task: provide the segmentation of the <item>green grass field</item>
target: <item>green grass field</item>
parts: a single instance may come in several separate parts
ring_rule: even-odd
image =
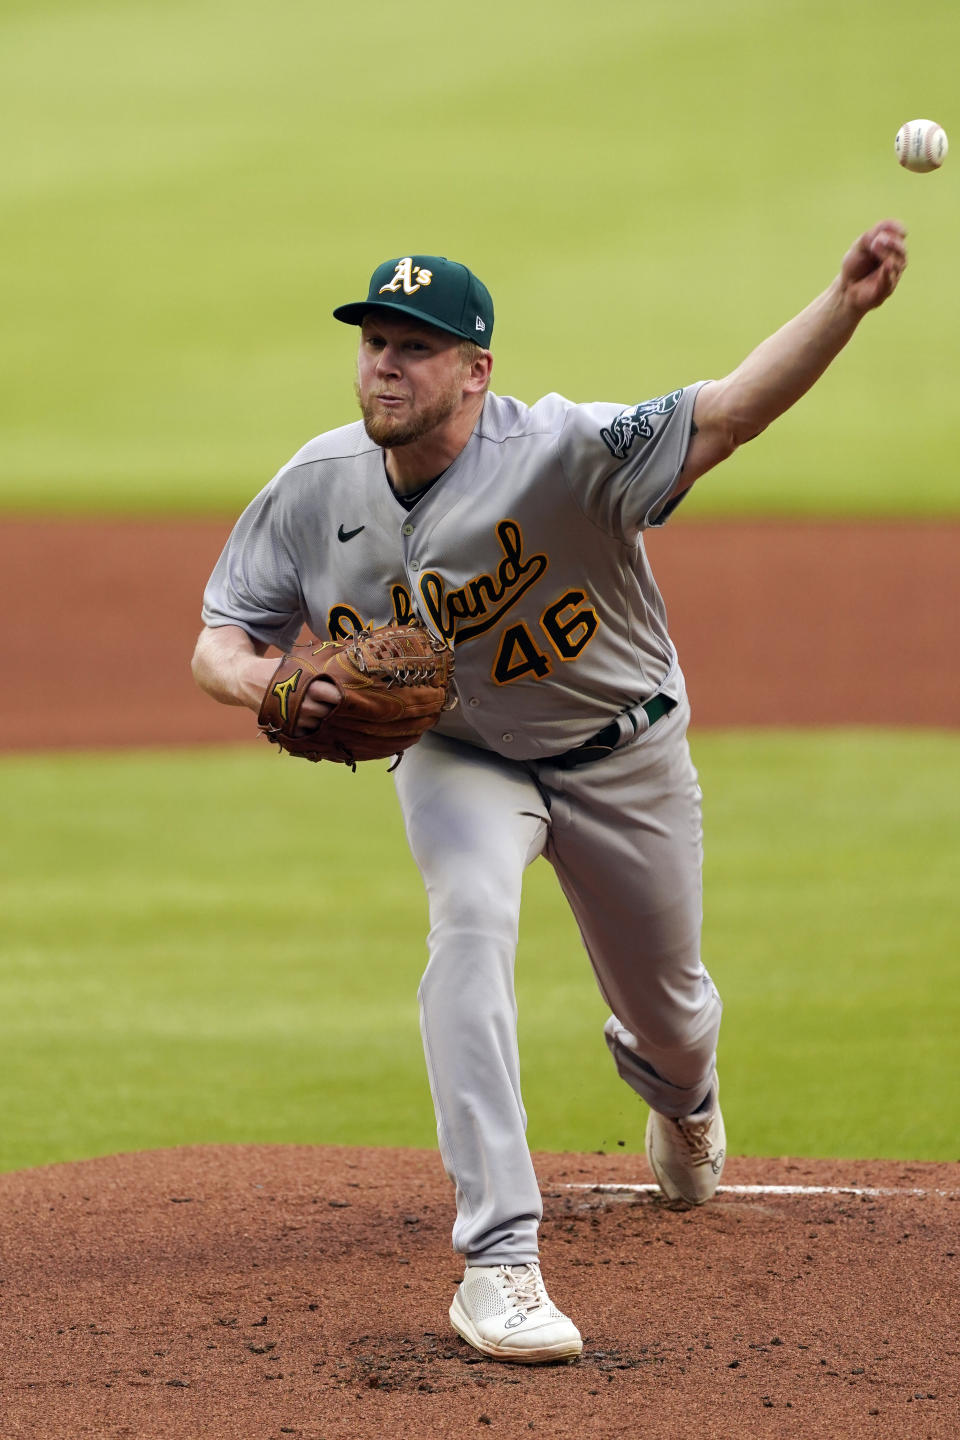
[[[333,305],[362,295],[375,262],[416,249],[463,257],[490,285],[498,308],[496,388],[531,400],[553,388],[578,399],[638,399],[733,367],[751,347],[826,286],[854,235],[883,215],[899,215],[912,230],[913,263],[893,306],[874,318],[820,389],[697,496],[696,513],[957,514],[954,405],[959,158],[927,178],[906,174],[894,164],[893,137],[903,119],[929,114],[960,136],[955,98],[960,8],[938,0],[909,16],[894,1],[704,0],[523,6],[492,0],[480,10],[446,11],[416,0],[399,9],[379,0],[362,7],[207,0],[8,0],[0,17],[0,82],[11,140],[0,180],[4,332],[0,362],[0,508],[36,511],[235,511],[311,434],[353,418],[353,334],[329,318]]]
[[[251,749],[5,758],[0,764],[6,858],[3,887],[5,960],[0,975],[0,1169],[157,1146],[217,1141],[433,1145],[433,1120],[420,1049],[414,994],[424,961],[425,905],[384,768],[299,770]],[[721,1055],[725,1109],[734,1153],[960,1159],[956,962],[960,737],[862,731],[808,735],[705,733],[693,738],[706,796],[707,847],[705,955],[727,1001]],[[643,1108],[616,1078],[599,1030],[606,1015],[550,867],[539,861],[528,874],[518,967],[524,1085],[534,1149],[642,1149]]]

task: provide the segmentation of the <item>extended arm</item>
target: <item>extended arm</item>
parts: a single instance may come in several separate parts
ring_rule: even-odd
[[[245,706],[258,713],[268,683],[277,667],[277,659],[264,656],[268,647],[237,626],[204,627],[198,639],[192,661],[192,672],[198,686],[220,703]],[[316,679],[311,684],[301,706],[299,732],[308,730],[328,714],[340,697],[336,687],[324,679]]]
[[[905,230],[899,222],[886,219],[862,234],[846,254],[840,274],[818,298],[759,346],[727,378],[704,385],[697,395],[694,410],[694,434],[673,496],[689,488],[703,474],[728,456],[740,445],[756,436],[807,392],[851,338],[864,315],[884,302],[893,292],[906,265]]]

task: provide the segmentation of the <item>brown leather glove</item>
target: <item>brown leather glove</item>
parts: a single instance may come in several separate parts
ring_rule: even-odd
[[[316,641],[292,647],[283,657],[267,687],[258,716],[260,729],[267,739],[288,752],[313,761],[329,760],[354,766],[360,761],[400,755],[437,722],[442,711],[456,705],[451,690],[454,662],[453,650],[416,620],[405,626],[393,624],[360,632],[344,641]],[[318,676],[333,682],[342,698],[316,728],[304,735],[295,735],[301,702],[308,685]]]

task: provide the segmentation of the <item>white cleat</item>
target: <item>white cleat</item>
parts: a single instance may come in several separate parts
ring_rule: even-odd
[[[547,1294],[538,1262],[523,1265],[477,1266],[467,1264],[463,1280],[457,1289],[449,1312],[452,1325],[459,1335],[477,1350],[494,1359],[528,1364],[574,1360],[582,1352],[582,1338],[573,1322],[555,1307]]]
[[[677,1119],[668,1118],[651,1110],[646,1128],[645,1147],[648,1163],[664,1195],[670,1200],[692,1206],[701,1205],[712,1198],[719,1184],[726,1157],[726,1134],[718,1099],[718,1084],[715,1080],[712,1093],[712,1103],[705,1111],[702,1107],[694,1115]]]

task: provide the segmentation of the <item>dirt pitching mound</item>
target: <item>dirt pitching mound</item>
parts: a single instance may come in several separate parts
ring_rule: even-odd
[[[532,1434],[564,1440],[593,1435],[667,1440],[698,1434],[716,1440],[955,1439],[960,1430],[960,1342],[957,1337],[960,1165],[731,1160],[716,1201],[693,1213],[670,1210],[647,1191],[594,1188],[650,1182],[644,1160],[634,1155],[536,1155],[545,1204],[541,1251],[551,1294],[581,1326],[586,1349],[575,1365],[520,1368],[484,1360],[452,1333],[445,1314],[461,1271],[449,1243],[453,1196],[434,1153],[383,1149],[213,1147],[145,1153],[50,1167],[0,1177],[0,1392],[3,1438],[135,1437],[139,1440],[350,1440]]]

